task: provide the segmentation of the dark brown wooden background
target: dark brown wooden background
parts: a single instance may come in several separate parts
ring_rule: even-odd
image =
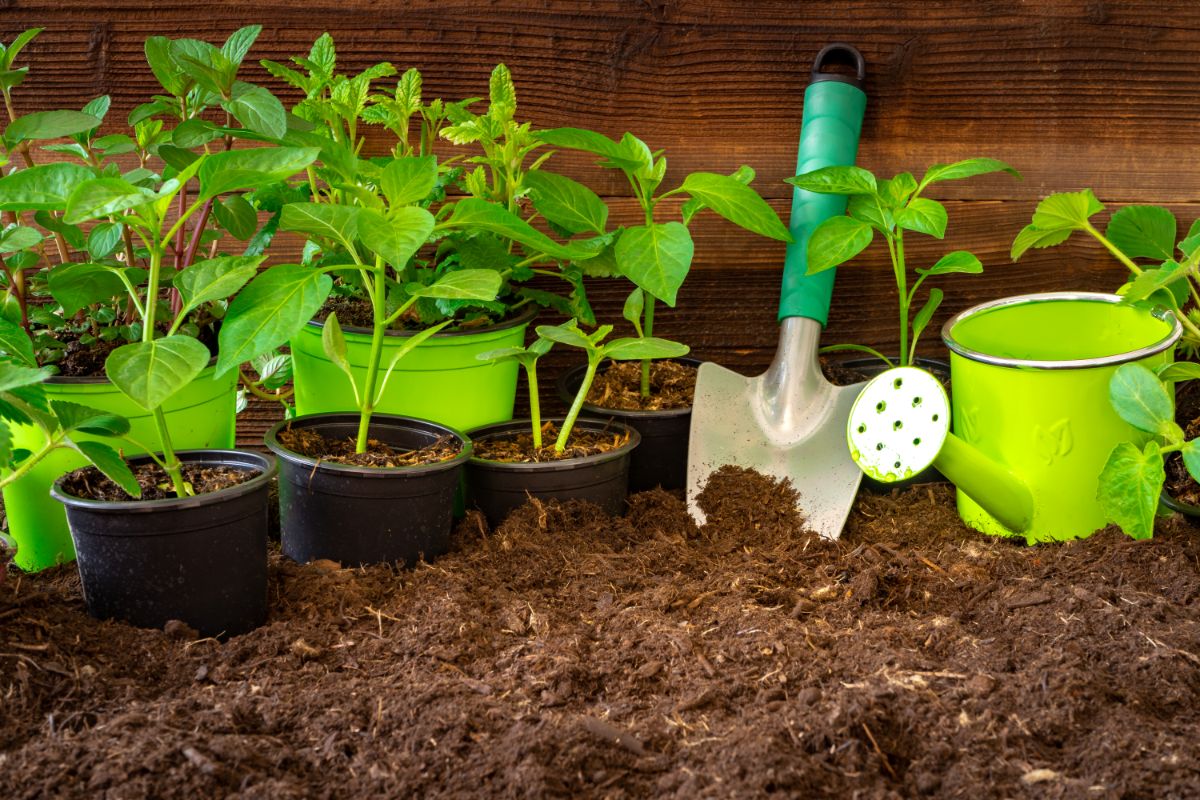
[[[1190,223],[1200,194],[1200,4],[1193,2],[941,2],[672,0],[564,2],[391,0],[216,2],[0,0],[0,39],[7,41],[27,26],[47,27],[22,58],[34,71],[18,95],[19,113],[81,105],[98,94],[112,94],[116,120],[157,88],[142,56],[142,41],[150,35],[193,36],[217,42],[245,23],[265,25],[251,57],[279,60],[302,53],[322,30],[334,35],[342,70],[358,70],[380,60],[423,70],[427,96],[486,96],[488,72],[498,60],[508,64],[516,78],[521,115],[541,128],[575,124],[617,136],[629,129],[669,156],[668,186],[690,170],[730,171],[745,162],[759,171],[755,186],[787,217],[798,130],[811,60],[824,43],[840,40],[859,46],[867,59],[869,103],[858,163],[886,175],[965,157],[988,156],[1004,159],[1024,173],[1023,182],[999,175],[937,186],[930,196],[947,201],[951,220],[946,241],[909,245],[914,267],[952,249],[971,249],[985,262],[985,274],[943,280],[947,300],[921,349],[929,354],[941,352],[936,325],[967,305],[1008,294],[1050,289],[1113,289],[1124,275],[1097,246],[1084,239],[1010,263],[1008,246],[1041,197],[1052,191],[1092,187],[1104,203],[1164,202]],[[690,342],[697,354],[749,372],[763,368],[773,351],[782,245],[756,238],[708,214],[695,223],[696,263],[676,310],[659,314],[659,332]],[[840,273],[826,343],[856,341],[893,349],[897,339],[894,287],[885,254],[875,248]],[[559,167],[614,197],[625,189],[586,162],[555,157]],[[620,289],[599,285],[592,291],[600,313],[619,317]],[[279,84],[254,65],[247,76],[281,91]],[[614,214],[630,210],[630,202],[617,199]]]

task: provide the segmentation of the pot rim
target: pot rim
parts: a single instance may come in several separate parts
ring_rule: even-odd
[[[633,419],[651,419],[690,415],[694,405],[678,408],[653,410],[631,409],[619,409],[600,406],[584,401],[582,409],[597,417],[611,416]],[[576,374],[586,370],[586,364],[580,364],[562,372],[556,382],[556,389],[560,399],[569,405],[575,395],[567,390],[567,381]],[[687,355],[685,356],[650,360],[659,361],[693,362],[692,366],[699,367],[706,361]]]
[[[943,325],[941,335],[943,342],[954,353],[970,360],[994,366],[1051,370],[1085,369],[1134,362],[1165,351],[1175,344],[1182,335],[1182,325],[1169,310],[1161,306],[1150,308],[1149,313],[1161,321],[1171,323],[1171,330],[1163,339],[1150,345],[1112,355],[1085,359],[1047,360],[1007,358],[983,353],[966,347],[954,339],[952,329],[960,322],[973,316],[1000,308],[1044,302],[1075,300],[1119,305],[1125,302],[1121,296],[1109,293],[1073,291],[1019,294],[979,304],[956,314]]]
[[[469,462],[474,466],[502,470],[525,471],[564,471],[586,466],[592,466],[626,457],[641,443],[641,433],[632,426],[614,419],[608,420],[582,416],[576,419],[575,427],[588,426],[593,430],[598,429],[602,432],[615,426],[624,429],[630,439],[623,445],[615,449],[601,453],[559,460],[539,462],[506,462],[489,460],[472,455]],[[488,424],[471,429],[467,434],[474,440],[483,438],[492,433],[502,433],[510,426],[519,431],[527,430],[533,422],[529,417]],[[562,423],[566,417],[542,417],[542,422]]]
[[[239,498],[257,491],[278,474],[278,462],[273,455],[243,450],[214,448],[176,451],[176,455],[182,463],[196,462],[198,456],[225,456],[259,461],[260,473],[248,481],[213,492],[182,498],[170,498],[155,500],[136,500],[108,501],[77,497],[67,493],[60,488],[65,475],[55,480],[50,488],[51,496],[68,507],[96,512],[134,514],[176,510],[180,511],[194,509]],[[126,458],[127,463],[140,465],[152,461],[149,455]]]
[[[532,306],[523,313],[511,319],[484,327],[465,330],[444,330],[434,334],[429,338],[436,339],[466,337],[499,331],[529,324],[538,314],[537,306]],[[369,337],[373,335],[373,329],[359,326],[341,326],[344,334],[355,334]],[[422,331],[389,330],[385,331],[385,337],[407,338],[417,334]],[[317,330],[323,330],[324,320],[311,319],[305,324],[305,328],[311,327]]]
[[[453,469],[468,460],[473,452],[473,441],[463,432],[435,421],[422,418],[387,414],[372,414],[372,426],[379,421],[415,422],[430,426],[456,438],[462,443],[461,451],[454,458],[429,464],[395,467],[370,467],[326,462],[291,451],[278,441],[277,435],[282,429],[298,422],[351,422],[357,424],[359,417],[358,412],[323,412],[316,414],[309,414],[279,421],[269,429],[264,438],[266,447],[279,457],[293,464],[302,464],[316,472],[368,479],[394,479],[398,477],[419,476]]]
[[[52,385],[103,385],[101,384],[113,385],[111,381],[106,375],[86,376],[71,376],[53,375],[46,379],[45,383]],[[196,378],[214,368],[219,356],[213,355],[206,366]]]
[[[1196,517],[1200,517],[1200,506],[1186,503],[1174,497],[1164,488],[1160,494],[1160,502],[1169,508],[1173,511],[1189,516]]]

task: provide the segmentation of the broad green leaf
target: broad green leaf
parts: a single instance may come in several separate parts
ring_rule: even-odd
[[[130,423],[125,417],[72,402],[51,399],[50,404],[53,413],[62,429],[67,432],[76,431],[92,435],[113,437],[123,436],[130,431]]]
[[[542,253],[556,259],[580,261],[593,256],[594,252],[584,248],[561,245],[535,229],[519,217],[502,207],[480,199],[468,197],[455,203],[451,216],[438,227],[459,230],[483,230],[506,238],[524,245],[531,253]]]
[[[199,170],[201,189],[200,199],[207,199],[236,189],[258,188],[264,185],[287,179],[311,165],[319,155],[319,149],[314,147],[265,147],[251,149],[227,151],[208,156]]]
[[[34,247],[42,241],[44,235],[36,229],[28,226],[12,225],[0,232],[0,253],[11,253],[16,252]]]
[[[1196,481],[1200,484],[1200,439],[1194,439],[1185,443],[1180,451],[1186,468],[1189,474]]]
[[[11,67],[21,50],[26,46],[37,36],[46,29],[42,27],[36,27],[27,29],[18,34],[8,46],[2,50],[2,54],[0,54],[0,62],[6,66]]]
[[[646,337],[642,338],[622,338],[614,340],[604,345],[601,349],[602,356],[615,360],[636,360],[680,357],[685,355],[689,352],[689,348],[683,344],[655,337]]]
[[[946,209],[936,201],[919,197],[912,200],[905,206],[895,210],[894,216],[897,226],[905,229],[927,234],[939,239],[944,237],[948,219]]]
[[[713,173],[698,172],[687,175],[680,188],[695,198],[720,216],[741,227],[764,236],[780,241],[791,242],[791,237],[787,229],[771,206],[756,191],[731,177]]]
[[[1173,362],[1159,367],[1155,372],[1160,381],[1167,383],[1200,379],[1200,364],[1193,362],[1183,361],[1185,362]]]
[[[235,238],[242,241],[248,240],[256,232],[258,225],[258,216],[253,206],[247,201],[243,195],[234,194],[221,198],[214,199],[212,210],[217,221],[223,229]]]
[[[522,347],[504,347],[476,354],[477,360],[495,363],[506,361],[516,361],[523,364],[537,360],[538,354],[529,351]],[[545,340],[535,340],[540,342]]]
[[[78,185],[94,177],[93,171],[84,166],[68,162],[58,162],[17,171],[0,179],[0,210],[7,211],[38,210],[61,210],[66,207],[68,198]]]
[[[32,340],[25,330],[15,323],[0,315],[0,351],[30,367],[37,366]]]
[[[230,62],[240,65],[244,60],[246,55],[261,32],[262,25],[250,25],[239,29],[232,34],[221,47],[221,51]]]
[[[847,214],[852,218],[866,223],[885,235],[891,232],[895,224],[892,212],[876,195],[854,195],[849,197],[847,205]]]
[[[423,208],[412,206],[401,206],[386,217],[380,212],[369,209],[358,209],[357,230],[358,236],[362,243],[398,270],[404,268],[412,257],[427,241],[434,227],[435,221],[433,216]]]
[[[1150,258],[1161,261],[1173,259],[1177,226],[1176,217],[1166,208],[1147,205],[1131,205],[1121,209],[1113,214],[1106,229],[1106,237],[1129,258]]]
[[[1125,442],[1116,446],[1110,454],[1099,476],[1097,499],[1108,520],[1117,524],[1128,535],[1136,539],[1150,538],[1153,534],[1153,525],[1165,477],[1162,455],[1158,444],[1151,440],[1142,451],[1131,443]]]
[[[392,208],[395,208],[424,200],[437,184],[438,174],[436,157],[432,156],[397,158],[384,168],[380,187]]]
[[[1010,166],[999,160],[987,158],[977,158],[960,161],[950,164],[939,164],[931,166],[926,172],[920,184],[921,189],[933,183],[942,181],[963,179],[979,175],[1002,171],[1010,174],[1020,179],[1020,173]]]
[[[76,448],[91,464],[116,483],[128,494],[132,497],[141,498],[141,488],[129,467],[116,450],[110,446],[100,442],[90,441],[72,442]]]
[[[574,319],[556,326],[540,325],[536,327],[536,335],[540,338],[562,344],[587,350],[593,349],[592,341],[578,328]]]
[[[196,262],[176,275],[173,284],[179,291],[185,308],[189,311],[204,303],[225,299],[233,295],[257,274],[258,267],[265,260],[265,256],[236,256],[217,258]]]
[[[943,299],[943,291],[937,288],[932,288],[925,304],[914,317],[912,323],[912,340],[914,344],[928,325]]]
[[[786,182],[807,191],[823,194],[869,195],[876,194],[878,186],[874,175],[867,170],[854,166],[832,166],[818,169],[793,177],[784,179]]]
[[[917,189],[918,185],[912,173],[905,172],[897,175],[891,179],[878,182],[878,194],[888,206],[895,207],[903,206]]]
[[[30,367],[7,362],[0,360],[0,392],[6,392],[39,385],[52,375],[52,370],[45,367]]]
[[[311,237],[338,242],[345,248],[351,248],[358,235],[357,224],[359,217],[359,210],[353,207],[338,205],[310,203],[292,203],[283,207],[280,222],[280,229],[302,233]]]
[[[285,343],[301,329],[319,310],[332,288],[331,278],[317,270],[297,264],[285,264],[269,268],[251,281],[230,303],[219,334],[218,376],[259,355],[268,352]]]
[[[4,138],[12,145],[26,140],[39,140],[60,138],[86,132],[94,129],[101,124],[101,120],[91,115],[76,111],[62,110],[58,111],[37,112],[15,119],[5,130]]]
[[[808,245],[808,274],[812,275],[837,266],[855,257],[869,245],[873,238],[873,229],[865,222],[847,216],[835,216],[820,224],[813,232]]]
[[[645,292],[671,306],[675,305],[678,291],[689,272],[694,252],[694,244],[688,229],[679,221],[626,228],[615,245],[616,261],[622,273]]]
[[[1133,363],[1120,366],[1110,380],[1109,390],[1110,400],[1114,409],[1123,420],[1139,430],[1152,434],[1167,435],[1175,425],[1172,397],[1157,376],[1143,365]]]
[[[1085,228],[1090,218],[1105,208],[1098,200],[1089,188],[1078,192],[1052,194],[1039,203],[1032,219],[1033,226],[1044,231],[1065,229],[1072,230],[1080,230]]]
[[[571,235],[585,232],[604,233],[609,209],[593,191],[579,182],[553,173],[535,171],[525,174],[525,184],[530,190],[530,198],[535,209],[549,221]]]
[[[281,102],[269,91],[265,88],[238,81],[233,86],[231,100],[222,104],[247,130],[275,139],[282,138],[287,132],[287,114]]]
[[[361,403],[360,395],[347,354],[347,344],[339,322],[335,313],[331,313],[326,319],[322,327],[322,340],[323,350],[333,364],[341,370],[348,378],[351,384],[357,405]]]
[[[197,85],[211,92],[224,96],[232,85],[233,76],[236,72],[236,66],[212,44],[198,40],[185,38],[171,41],[170,51],[171,56],[183,71],[196,81]]]
[[[940,259],[933,266],[926,270],[918,269],[918,273],[928,275],[937,275],[955,273],[979,274],[984,270],[979,258],[967,251],[954,251],[947,254]]]
[[[1010,256],[1013,261],[1017,261],[1030,248],[1041,249],[1059,244],[1068,239],[1075,228],[1067,227],[1044,230],[1031,224],[1024,227],[1018,234],[1011,247]]]
[[[96,303],[107,302],[116,297],[124,295],[127,291],[126,287],[114,270],[119,269],[96,263],[67,263],[55,267],[47,272],[47,286],[54,299],[61,305],[66,316],[72,316],[79,311]]]
[[[156,199],[156,194],[148,189],[133,185],[119,178],[95,178],[78,185],[68,199],[66,210],[63,219],[67,224],[76,224],[89,220],[107,216],[152,202]]]
[[[549,145],[588,152],[604,157],[615,166],[636,171],[641,165],[640,161],[630,155],[622,145],[601,134],[590,130],[566,127],[535,132],[534,137]]]
[[[640,331],[641,320],[644,310],[644,294],[642,288],[634,288],[627,297],[623,307],[623,317],[632,324]]]
[[[93,227],[88,236],[87,245],[88,252],[93,259],[102,259],[113,253],[122,243],[124,228],[123,223],[101,222]]]
[[[502,285],[500,274],[493,270],[475,270],[465,269],[447,273],[432,284],[427,286],[414,283],[407,284],[404,289],[409,296],[443,299],[494,301]]]
[[[105,364],[106,375],[119,390],[140,407],[148,411],[154,411],[194,380],[207,365],[211,357],[207,347],[195,339],[185,335],[173,335],[162,338],[125,345],[110,353]]]
[[[146,40],[144,50],[147,62],[155,76],[168,94],[178,97],[186,95],[193,82],[192,78],[186,75],[171,52],[171,40],[161,36],[154,36]]]
[[[1173,260],[1169,260],[1160,268],[1148,268],[1134,278],[1122,294],[1128,302],[1132,302],[1147,299],[1160,290],[1178,282],[1187,280],[1189,276],[1189,270]],[[1184,295],[1186,298],[1186,287]]]
[[[210,121],[199,118],[193,118],[183,122],[174,129],[171,134],[171,141],[175,146],[186,149],[190,149],[200,147],[222,136],[220,128]]]
[[[654,167],[654,157],[648,145],[643,140],[626,131],[622,137],[619,144],[627,159],[638,165],[637,173],[644,178],[649,178]]]

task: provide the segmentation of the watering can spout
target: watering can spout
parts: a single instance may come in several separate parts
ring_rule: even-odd
[[[1026,483],[1010,471],[952,433],[947,433],[940,452],[933,463],[939,471],[1004,526],[1014,533],[1026,533],[1033,522],[1034,504],[1033,495]]]

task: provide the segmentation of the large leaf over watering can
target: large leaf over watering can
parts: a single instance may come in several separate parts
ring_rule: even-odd
[[[1002,299],[968,309],[947,322],[941,334],[951,353],[953,408],[939,380],[921,369],[906,367],[888,370],[869,382],[854,405],[846,431],[852,457],[873,479],[896,482],[932,464],[958,486],[958,509],[965,523],[994,535],[1022,535],[1030,542],[1070,539],[1088,535],[1108,521],[1098,493],[1101,472],[1115,446],[1129,441],[1140,447],[1150,436],[1123,419],[1110,403],[1109,385],[1113,374],[1122,364],[1137,363],[1152,368],[1167,363],[1183,329],[1168,310],[1124,302],[1116,295],[1078,292],[1035,294]]]
[[[773,476],[790,479],[798,492],[800,509],[812,530],[831,539],[839,536],[861,482],[861,473],[846,452],[841,432],[861,385],[836,388],[823,377],[817,359],[819,336],[828,316],[835,270],[807,275],[807,248],[812,232],[823,220],[845,213],[847,197],[794,190],[790,227],[794,242],[787,247],[779,312],[780,334],[775,359],[766,373],[751,379],[709,362],[699,368],[693,404],[686,493],[693,517],[703,523],[704,517],[695,500],[713,470],[727,464],[750,467]],[[866,69],[861,53],[846,44],[830,44],[817,55],[805,97],[797,172],[854,163],[867,98],[862,89]],[[856,68],[855,76],[822,71],[827,59],[848,55]]]

